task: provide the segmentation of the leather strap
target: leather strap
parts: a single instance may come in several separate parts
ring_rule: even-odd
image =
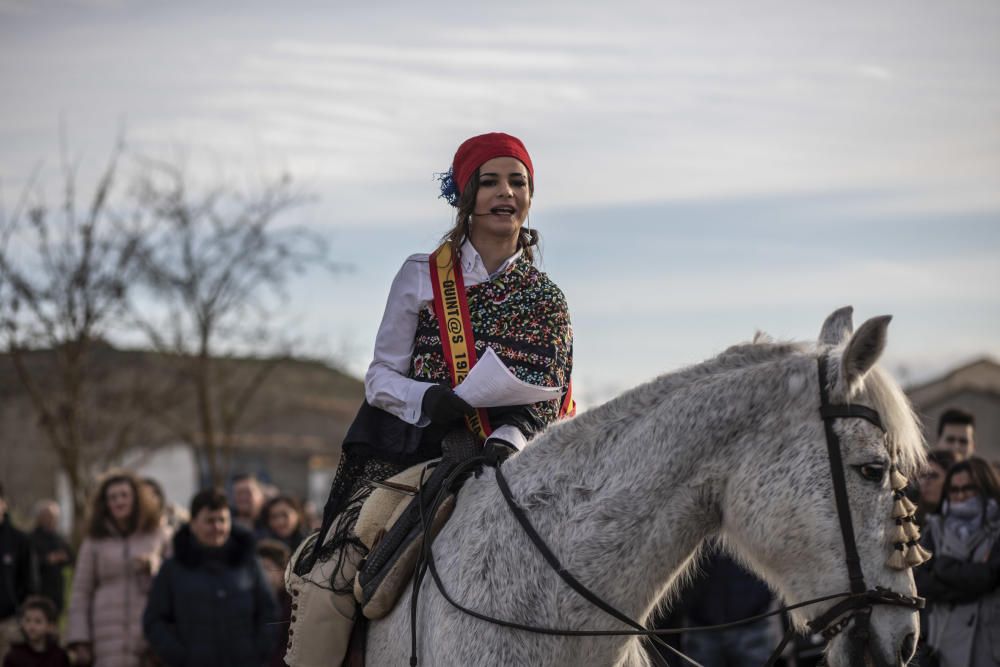
[[[818,367],[821,404],[820,412],[823,419],[837,511],[844,544],[851,594],[863,594],[866,588],[856,542],[847,494],[844,468],[838,438],[833,428],[833,420],[838,417],[861,416],[852,412],[860,406],[831,406],[827,386],[827,355],[820,355],[818,359]]]
[[[496,468],[496,478],[501,494],[512,513],[524,531],[545,560],[561,579],[583,598],[609,615],[636,629],[645,629],[645,628],[596,595],[574,577],[562,564],[540,536],[522,509],[514,500],[510,488],[502,472],[501,467]]]
[[[839,418],[860,418],[868,421],[884,432],[885,430],[878,413],[874,410],[865,406],[855,405],[831,405],[827,404],[822,406],[820,412],[824,420],[829,420]]]
[[[878,604],[907,608],[917,611],[923,609],[926,603],[925,598],[905,596],[880,586],[859,595],[853,595],[833,605],[825,612],[808,623],[810,630],[817,633],[821,632],[841,615],[849,611]]]

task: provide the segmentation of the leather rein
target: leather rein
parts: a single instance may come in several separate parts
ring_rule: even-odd
[[[879,586],[869,589],[866,585],[856,544],[848,499],[845,474],[839,438],[833,428],[834,419],[861,418],[885,431],[879,414],[873,409],[858,405],[830,403],[826,382],[828,365],[826,354],[817,358],[821,401],[820,415],[823,420],[838,517],[845,548],[850,591],[815,598],[727,624],[681,628],[649,629],[617,609],[577,580],[562,564],[535,529],[525,512],[516,501],[501,470],[504,456],[499,452],[503,447],[486,447],[482,455],[465,460],[452,472],[431,504],[426,507],[419,497],[423,550],[413,581],[411,596],[411,667],[418,666],[416,624],[417,602],[424,576],[429,570],[439,592],[449,604],[469,616],[500,626],[536,634],[566,636],[643,636],[696,667],[702,665],[659,638],[665,635],[723,630],[748,624],[779,614],[830,600],[841,600],[807,623],[809,630],[830,640],[854,622],[849,635],[852,642],[866,642],[870,636],[870,616],[874,606],[883,605],[907,608],[916,611],[924,608],[925,599],[896,592]],[[633,629],[629,630],[576,630],[538,627],[496,618],[467,608],[452,598],[445,588],[436,567],[432,549],[431,518],[457,480],[483,464],[494,468],[499,490],[514,517],[547,563],[566,584],[593,605]],[[790,626],[764,667],[773,667],[796,632],[794,626]],[[650,653],[657,664],[666,666],[665,660],[658,653]]]

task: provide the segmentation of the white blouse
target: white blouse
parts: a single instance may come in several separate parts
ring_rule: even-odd
[[[422,415],[421,406],[424,393],[433,383],[407,378],[412,358],[420,308],[432,308],[433,292],[429,268],[429,254],[422,253],[408,256],[393,281],[381,323],[375,341],[374,357],[365,376],[365,390],[368,403],[397,416],[408,423],[424,427],[430,419]],[[461,249],[461,262],[464,281],[467,288],[489,280],[507,269],[521,254],[521,249],[505,260],[493,274],[488,272],[479,254],[467,239]],[[495,430],[493,435],[508,441],[520,449],[526,442],[524,435],[514,425],[504,425]]]

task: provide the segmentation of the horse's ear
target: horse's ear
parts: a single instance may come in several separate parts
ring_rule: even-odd
[[[851,337],[844,350],[841,362],[842,377],[848,389],[855,388],[864,376],[875,364],[885,349],[887,338],[887,328],[893,316],[887,315],[870,319],[863,323],[855,334]]]
[[[853,319],[852,321],[853,310],[853,306],[846,306],[836,310],[827,317],[822,326],[819,336],[819,343],[829,345],[838,345],[845,341],[853,332]]]

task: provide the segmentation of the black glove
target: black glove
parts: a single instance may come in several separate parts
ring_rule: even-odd
[[[450,424],[474,413],[475,409],[457,395],[450,389],[442,385],[434,385],[426,390],[422,400],[422,414],[430,419],[432,423],[444,425]]]

